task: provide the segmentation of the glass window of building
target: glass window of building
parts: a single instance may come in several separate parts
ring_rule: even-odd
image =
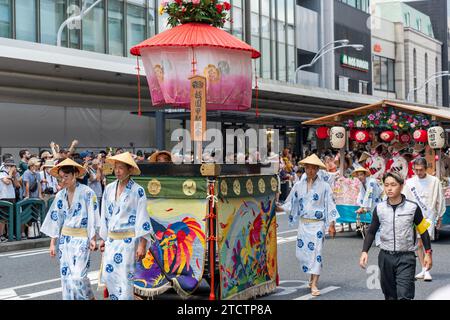
[[[71,48],[80,49],[81,47],[80,41],[81,31],[81,21],[74,21],[71,23],[69,23],[67,27],[69,36],[69,47]],[[76,16],[80,14],[80,0],[69,0],[68,3],[67,13],[68,17]]]
[[[373,68],[374,88],[375,90],[384,91],[395,92],[395,64],[394,60],[383,57],[377,56],[373,56]]]
[[[233,21],[232,25],[233,35],[234,35],[240,39],[244,39],[243,22],[243,1],[241,0],[232,0],[232,13],[231,11]]]
[[[128,55],[132,55],[128,51],[134,46],[138,44],[146,39],[146,17],[145,0],[128,0],[127,3],[127,49]]]
[[[104,2],[102,1],[95,6],[82,20],[82,49],[101,53],[105,53],[105,15]]]
[[[155,0],[148,0],[148,24],[147,22],[148,29],[147,38],[149,38],[155,35],[156,21],[157,12],[156,11]]]
[[[395,64],[394,60],[388,59],[388,81],[387,79],[388,86],[388,91],[393,92],[395,92]]]
[[[40,0],[40,24],[41,42],[46,44],[57,45],[57,37],[58,31],[61,25],[66,19],[66,0]],[[67,46],[67,35],[66,30],[63,30],[61,37],[61,46]]]
[[[0,0],[0,37],[2,37],[11,38],[12,36],[12,7],[11,0]]]
[[[270,5],[270,0],[261,0],[261,39],[262,37],[261,44],[261,51],[262,55],[260,59],[262,67],[262,77],[268,79],[272,78],[271,63],[271,29],[270,14],[271,10]]]
[[[123,56],[124,52],[124,32],[123,34],[124,26],[124,0],[108,0],[108,32],[109,50],[109,54],[119,56]]]
[[[34,42],[38,41],[37,40],[37,32],[36,27],[37,23],[37,5],[35,0],[15,0],[15,23],[16,39]]]

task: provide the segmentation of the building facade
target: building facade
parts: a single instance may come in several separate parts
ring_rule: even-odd
[[[374,95],[385,98],[392,98],[402,100],[408,100],[413,102],[431,105],[442,106],[443,102],[442,78],[432,79],[433,75],[442,70],[442,43],[435,38],[434,29],[430,17],[414,8],[402,2],[381,2],[376,5],[372,18],[372,52]]]
[[[137,149],[171,148],[170,133],[181,126],[189,127],[189,113],[170,110],[155,111],[152,106],[148,90],[141,90],[142,118],[136,115],[138,105],[136,59],[130,56],[129,49],[141,41],[167,29],[167,16],[158,15],[159,0],[102,0],[79,21],[73,21],[60,28],[66,20],[79,14],[82,9],[94,4],[96,0],[0,0],[0,153],[10,152],[15,153],[21,148],[39,149],[47,147],[51,140],[65,147],[74,139],[79,139],[81,148],[99,149],[109,147],[125,147]],[[224,129],[231,127],[276,128],[281,130],[280,145],[299,151],[299,146],[305,138],[300,123],[305,120],[373,102],[373,98],[355,92],[370,92],[371,84],[361,85],[360,81],[369,82],[370,72],[353,69],[368,59],[362,53],[349,50],[326,55],[317,66],[321,74],[315,87],[296,84],[296,68],[304,62],[309,62],[303,51],[313,56],[325,44],[333,41],[338,37],[349,37],[351,42],[364,42],[368,36],[363,20],[368,16],[368,1],[290,0],[230,0],[232,22],[225,25],[226,30],[261,51],[263,57],[254,64],[255,73],[258,77],[260,117],[256,119],[254,110],[239,114],[225,113],[208,113],[208,127]],[[349,13],[361,16],[354,27],[334,16]],[[348,76],[348,90],[338,91],[336,85],[338,76]],[[21,127],[16,134],[9,134],[12,120]],[[312,14],[315,29],[303,20],[305,14]],[[146,83],[143,70],[141,70],[141,84]]]

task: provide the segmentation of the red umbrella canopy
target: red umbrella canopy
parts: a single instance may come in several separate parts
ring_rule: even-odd
[[[240,40],[221,29],[202,23],[186,23],[165,31],[131,48],[130,53],[134,55],[141,55],[141,48],[162,47],[212,47],[251,52],[253,60],[262,57],[260,53],[248,44]]]
[[[150,89],[153,106],[168,106],[190,109],[190,77],[195,74],[205,76],[207,85],[207,95],[206,100],[207,110],[246,110],[251,107],[252,93],[252,59],[260,58],[261,54],[249,45],[220,29],[203,23],[187,23],[168,30],[151,38],[132,48],[130,52],[134,55],[141,55]]]

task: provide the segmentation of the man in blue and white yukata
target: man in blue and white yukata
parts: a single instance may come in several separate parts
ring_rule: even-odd
[[[131,179],[129,175],[140,175],[140,170],[129,152],[127,152],[105,159],[109,163],[114,165],[114,172],[117,180],[106,186],[102,201],[100,235],[100,249],[103,254],[100,282],[106,285],[111,300],[134,300],[134,285],[135,263],[143,258],[146,253],[148,240],[152,231],[149,215],[147,211],[147,199],[144,189]]]
[[[40,230],[43,233],[51,237],[50,252],[51,257],[58,255],[60,262],[60,270],[62,285],[62,294],[63,300],[93,300],[94,296],[87,273],[90,266],[90,251],[96,250],[96,237],[100,224],[99,208],[95,192],[87,186],[77,182],[76,178],[85,174],[86,169],[70,159],[66,159],[49,171],[51,175],[58,178],[63,189],[57,193]],[[56,242],[58,238],[58,248]]]
[[[319,296],[320,292],[318,288],[318,283],[322,267],[323,260],[322,253],[324,238],[327,230],[331,237],[335,237],[335,222],[339,217],[333,197],[332,190],[329,184],[318,177],[318,172],[320,168],[324,169],[326,168],[322,161],[315,154],[301,161],[300,164],[304,166],[306,174],[306,178],[295,184],[291,191],[290,197],[290,203],[277,208],[277,211],[289,211],[289,224],[293,226],[299,216],[300,217],[297,240],[296,255],[300,265],[300,269],[305,273],[310,274],[309,286],[311,289],[312,296]]]

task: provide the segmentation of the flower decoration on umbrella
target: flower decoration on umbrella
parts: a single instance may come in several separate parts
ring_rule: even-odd
[[[346,128],[351,129],[359,128],[360,129],[374,129],[389,130],[408,131],[412,132],[420,128],[427,128],[433,124],[429,116],[421,114],[410,114],[406,112],[396,110],[392,108],[386,108],[386,109],[375,111],[371,113],[345,121],[344,124]]]
[[[231,21],[228,12],[230,11],[231,7],[230,3],[225,1],[209,0],[162,0],[160,4],[159,11],[160,15],[167,13],[169,16],[167,24],[173,27],[186,23],[193,22],[206,23],[216,27],[222,28],[227,21]]]

